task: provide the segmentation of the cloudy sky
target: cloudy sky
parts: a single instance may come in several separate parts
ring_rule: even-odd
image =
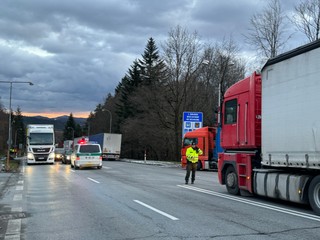
[[[114,94],[114,90],[135,59],[140,58],[149,38],[153,37],[161,52],[161,43],[167,39],[169,31],[179,25],[191,32],[197,31],[204,41],[213,43],[231,35],[239,44],[244,54],[250,55],[250,49],[245,44],[243,36],[248,30],[250,17],[265,6],[266,0],[112,0],[2,0],[0,11],[0,81],[30,81],[35,85],[31,86],[24,83],[12,83],[12,109],[15,110],[20,107],[23,115],[34,115],[51,116],[70,115],[87,117],[89,113],[95,109],[96,105],[103,102],[108,93]],[[5,108],[9,108],[10,83],[0,83],[0,101]],[[288,15],[299,0],[281,0],[282,6]]]

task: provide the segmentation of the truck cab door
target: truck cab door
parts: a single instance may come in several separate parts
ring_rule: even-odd
[[[248,93],[243,93],[236,96],[236,97],[225,102],[224,109],[223,120],[223,124],[222,137],[223,145],[229,148],[245,148],[248,142],[248,137],[247,133],[248,129],[248,115],[249,111],[248,107]]]

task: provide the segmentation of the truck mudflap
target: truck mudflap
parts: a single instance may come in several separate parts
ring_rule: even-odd
[[[306,193],[308,182],[311,176],[305,175],[293,174],[284,172],[279,170],[259,169],[261,170],[254,170],[254,180],[253,178],[254,193],[261,196],[267,197],[305,204],[308,204],[308,199]],[[320,188],[320,182],[319,184],[319,190]],[[320,200],[319,203],[320,206]]]

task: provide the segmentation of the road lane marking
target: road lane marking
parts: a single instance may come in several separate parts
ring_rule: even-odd
[[[20,185],[16,186],[16,190],[19,191],[23,190],[23,186],[18,186]]]
[[[135,202],[141,205],[154,211],[172,220],[179,220],[179,219],[162,211],[157,209],[142,202],[138,200],[132,200]]]
[[[318,216],[301,212],[280,207],[268,204],[260,203],[238,197],[220,193],[208,190],[190,186],[180,185],[176,185],[179,187],[184,188],[195,191],[204,193],[218,197],[235,201],[258,207],[267,209],[287,214],[304,218],[320,222],[320,216]]]
[[[13,201],[21,201],[22,199],[22,194],[14,194],[13,199]]]
[[[102,168],[107,169],[111,169],[111,167],[108,167],[102,166]]]
[[[8,223],[7,227],[6,236],[9,235],[16,235],[16,234],[20,235],[21,229],[21,219],[12,219],[14,220],[9,220]]]
[[[89,180],[94,182],[97,183],[101,183],[93,179],[88,177]]]

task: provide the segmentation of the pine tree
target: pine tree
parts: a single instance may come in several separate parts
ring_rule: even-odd
[[[24,125],[23,118],[20,107],[18,107],[13,117],[13,129],[12,127],[13,144],[14,147],[20,149],[20,150],[25,148],[24,147],[26,142],[25,126]]]
[[[148,85],[155,84],[161,82],[161,78],[163,78],[166,70],[164,62],[160,58],[158,49],[152,37],[149,39],[143,55],[142,56],[142,60],[139,60],[139,66],[141,70],[142,81],[143,85],[150,86]]]
[[[63,134],[63,139],[66,140],[71,140],[75,137],[77,137],[76,126],[76,124],[74,120],[73,115],[74,114],[70,113],[69,117],[65,125],[64,131]]]
[[[118,94],[120,94],[120,97],[119,102],[117,106],[117,113],[121,122],[130,117],[131,117],[135,116],[137,109],[136,111],[136,106],[133,105],[130,99],[130,96],[138,89],[142,82],[141,77],[141,70],[137,61],[134,61],[133,66],[132,64],[131,69],[128,70],[128,74],[123,78],[122,79],[121,84],[118,85]]]

